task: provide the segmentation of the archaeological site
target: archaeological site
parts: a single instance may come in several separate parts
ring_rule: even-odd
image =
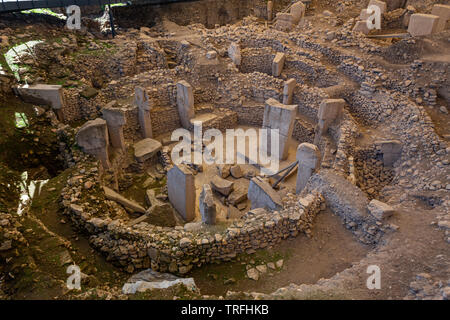
[[[0,300],[196,300],[205,303],[214,300],[331,300],[450,300],[450,3],[446,0],[171,0],[0,0]]]

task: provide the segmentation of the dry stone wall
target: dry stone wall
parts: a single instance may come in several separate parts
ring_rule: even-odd
[[[143,222],[128,228],[126,221],[119,219],[113,219],[111,214],[114,210],[102,208],[97,204],[105,205],[104,196],[100,193],[95,201],[86,201],[93,190],[101,190],[95,163],[86,160],[78,163],[68,181],[68,186],[62,189],[61,201],[65,214],[71,219],[73,223],[88,234],[92,245],[107,256],[107,260],[132,272],[136,269],[152,267],[153,270],[176,272],[182,274],[187,273],[192,267],[215,261],[227,261],[242,253],[251,253],[256,250],[272,246],[284,239],[295,236],[300,232],[307,232],[311,226],[315,216],[323,207],[324,199],[321,194],[314,191],[302,197],[290,194],[285,199],[286,206],[282,210],[270,212],[260,209],[251,211],[244,216],[242,220],[235,222],[223,232],[212,234],[206,231],[196,233],[186,231],[180,226],[173,228],[155,226]],[[84,190],[85,181],[91,181],[94,185],[90,191]],[[90,158],[85,155],[84,159]]]

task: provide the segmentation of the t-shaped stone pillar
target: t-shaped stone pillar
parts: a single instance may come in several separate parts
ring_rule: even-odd
[[[296,80],[292,78],[285,82],[283,92],[283,104],[284,104],[288,105],[292,103],[293,96],[294,90],[296,86]]]
[[[144,139],[153,137],[151,119],[151,113],[150,115],[151,108],[148,96],[144,88],[136,86],[135,89],[135,102],[138,108],[138,117],[142,135]]]
[[[123,132],[123,127],[126,123],[126,119],[124,113],[121,109],[110,106],[106,106],[106,107],[102,109],[102,113],[103,117],[106,121],[110,139],[111,139],[111,143],[114,148],[119,148],[125,151],[126,147]]]
[[[319,150],[317,146],[309,143],[303,143],[298,146],[297,151],[296,158],[298,162],[298,169],[296,187],[296,193],[299,194],[303,190],[307,183],[309,179],[312,175],[319,167],[321,155]]]
[[[297,25],[304,16],[306,11],[306,5],[304,4],[300,1],[298,1],[291,6],[290,14],[292,14],[293,18],[293,23]]]
[[[272,21],[273,17],[273,5],[274,7],[273,1],[268,1],[267,4],[267,17],[268,21]]]
[[[191,125],[191,119],[195,117],[194,104],[194,100],[193,89],[191,85],[186,81],[182,80],[177,83],[177,103],[180,119],[182,126],[186,129],[190,129]]]
[[[285,105],[270,97],[266,102],[263,121],[263,128],[268,130],[267,135],[268,140],[267,143],[267,151],[271,153],[273,151],[272,144],[272,130],[278,130],[279,135],[278,138],[278,147],[279,149],[278,158],[282,160],[286,159],[288,157],[289,141],[292,135],[294,128],[294,124],[297,113],[297,105]]]
[[[272,65],[272,74],[275,78],[276,77],[280,76],[284,67],[286,56],[284,53],[280,52],[278,52],[275,56]]]
[[[98,119],[87,121],[79,130],[76,135],[76,140],[78,145],[83,148],[83,151],[94,156],[101,161],[103,167],[107,169],[110,168],[109,158],[108,151],[108,145],[109,143],[107,126],[106,121],[100,118],[96,118]]]
[[[341,116],[345,104],[345,100],[341,99],[326,99],[321,103],[318,114],[318,124],[321,135],[328,130],[329,125],[336,119]]]

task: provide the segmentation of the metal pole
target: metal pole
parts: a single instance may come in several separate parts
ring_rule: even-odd
[[[111,7],[111,2],[112,1],[108,0],[108,4],[109,12],[110,21],[112,37],[113,37],[114,39],[115,35],[114,21]]]

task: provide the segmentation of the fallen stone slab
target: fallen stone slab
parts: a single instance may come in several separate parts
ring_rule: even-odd
[[[326,206],[332,210],[336,214],[342,218],[347,222],[351,221],[360,224],[370,218],[367,209],[369,202],[368,198],[361,190],[361,189],[354,185],[344,177],[328,169],[323,169],[311,177],[306,187],[304,192],[309,193],[316,190],[324,196],[326,202]]]
[[[282,200],[279,194],[266,182],[259,177],[251,178],[247,196],[251,203],[251,209],[260,208],[267,208],[273,210],[278,210],[282,208]]]
[[[372,200],[371,200],[367,208],[368,208],[370,214],[378,220],[382,220],[392,216],[395,210],[389,205],[378,200],[374,199]]]
[[[105,193],[105,197],[109,200],[115,201],[119,203],[125,207],[136,212],[140,213],[145,214],[146,212],[145,208],[144,208],[137,203],[133,201],[127,199],[113,190],[105,186],[104,185],[103,189]]]
[[[26,102],[40,104],[50,105],[55,111],[59,120],[63,122],[63,116],[62,111],[65,107],[64,97],[62,91],[62,85],[57,85],[37,84],[35,85],[24,85],[18,86],[13,88],[14,92],[22,98]]]
[[[228,196],[232,191],[233,190],[234,182],[229,181],[222,178],[217,175],[215,175],[212,179],[211,181],[211,185],[212,189],[216,191],[225,196]]]
[[[157,153],[161,151],[162,147],[162,144],[157,140],[152,139],[150,138],[146,138],[134,144],[134,154],[137,161],[142,163],[149,159],[153,158]]]
[[[193,278],[181,278],[171,274],[167,273],[161,273],[154,271],[151,269],[147,269],[136,274],[129,278],[122,288],[122,292],[125,294],[134,294],[138,292],[144,292],[148,290],[157,289],[166,289],[176,285],[181,284],[185,286],[189,291],[198,291],[197,287]]]

